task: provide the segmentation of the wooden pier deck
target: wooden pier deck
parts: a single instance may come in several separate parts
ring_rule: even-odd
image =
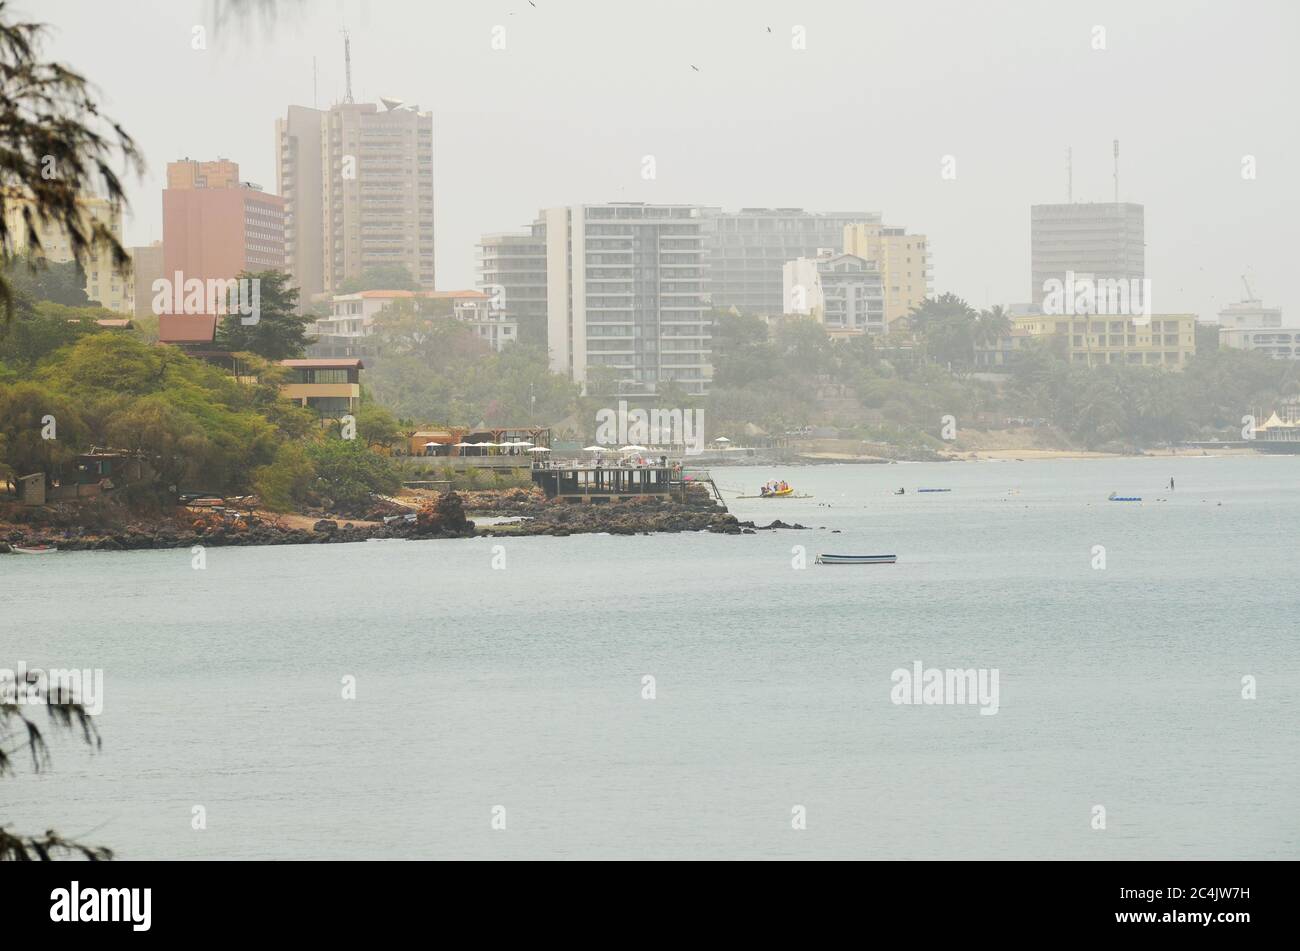
[[[540,487],[548,498],[557,498],[574,502],[612,502],[641,497],[654,496],[684,501],[691,485],[704,485],[718,502],[724,501],[708,470],[688,468],[670,464],[641,466],[539,465],[532,470],[533,482]]]

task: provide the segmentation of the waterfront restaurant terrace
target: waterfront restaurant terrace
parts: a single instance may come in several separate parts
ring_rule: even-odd
[[[618,463],[611,465],[538,463],[532,471],[533,482],[542,489],[546,497],[578,502],[607,502],[639,497],[654,496],[684,500],[689,486],[696,483],[707,485],[716,497],[720,498],[707,470],[685,469],[678,463],[640,464]]]

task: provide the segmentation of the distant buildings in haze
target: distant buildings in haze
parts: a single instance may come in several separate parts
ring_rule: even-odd
[[[1048,293],[1048,281],[1065,282],[1067,273],[1097,281],[1142,281],[1145,277],[1144,208],[1139,203],[1077,203],[1032,205],[1030,214],[1031,248],[1031,301],[1041,308]]]
[[[100,241],[91,250],[88,259],[83,262],[85,274],[85,292],[89,300],[117,313],[131,313],[129,279],[114,265],[111,247]],[[25,215],[31,214],[34,204],[30,194],[16,188],[8,188],[5,196],[4,211],[12,252],[18,254],[36,253],[35,249],[29,246]],[[121,243],[123,233],[121,205],[103,198],[88,196],[77,200],[82,222],[81,231],[87,232],[99,223]],[[52,222],[43,222],[32,213],[34,230],[40,245],[40,256],[50,263],[64,263],[75,260],[69,235],[62,227]]]
[[[811,315],[820,322],[832,338],[879,334],[885,332],[884,299],[881,276],[874,263],[858,256],[825,249],[814,258],[801,257],[784,265],[783,272],[785,303],[784,313]]]

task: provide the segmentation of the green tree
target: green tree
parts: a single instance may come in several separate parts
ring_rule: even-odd
[[[392,264],[366,268],[360,278],[351,278],[341,282],[337,290],[338,294],[350,294],[368,290],[405,290],[414,291],[419,289],[407,266],[400,264]]]
[[[50,262],[41,257],[21,254],[8,261],[3,268],[3,279],[9,283],[19,313],[32,310],[34,304],[43,301],[74,307],[86,307],[92,305],[85,291],[86,275],[78,261]]]
[[[363,403],[357,414],[356,422],[358,438],[368,447],[388,447],[401,439],[402,433],[397,419],[387,408],[372,402]]]
[[[275,458],[266,465],[259,467],[254,471],[251,486],[262,502],[263,507],[275,512],[289,512],[306,499],[316,478],[316,469],[303,445],[296,443],[284,443],[277,448]]]
[[[0,330],[0,364],[22,373],[28,373],[42,360],[60,348],[73,343],[86,334],[102,332],[93,321],[104,312],[94,308],[73,308],[42,302],[28,314],[20,314],[10,323]]]
[[[1212,322],[1197,321],[1195,329],[1195,349],[1198,356],[1220,349],[1220,325]]]
[[[336,510],[344,513],[361,511],[370,501],[373,494],[394,494],[401,486],[399,470],[390,459],[372,452],[357,440],[327,438],[311,446],[307,453],[315,468],[314,492]]]
[[[922,340],[927,357],[941,365],[959,367],[967,366],[973,361],[977,315],[966,301],[949,292],[934,298],[927,298],[910,312],[909,319],[912,329]]]
[[[75,456],[86,437],[86,425],[77,404],[55,388],[35,381],[22,381],[0,386],[0,461],[14,477],[41,472],[52,480]]]
[[[258,280],[260,289],[260,309],[255,323],[246,323],[235,307],[219,323],[215,339],[216,345],[230,352],[248,352],[272,361],[301,357],[311,340],[307,333],[307,327],[312,321],[312,317],[296,313],[299,291],[289,283],[289,276],[280,271],[264,271],[255,273],[241,272],[239,280]]]
[[[1009,316],[1001,305],[996,305],[978,313],[974,335],[975,343],[989,347],[1010,334],[1012,327],[1012,322]]]

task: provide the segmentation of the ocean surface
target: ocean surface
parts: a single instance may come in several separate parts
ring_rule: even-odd
[[[58,737],[51,772],[0,779],[0,823],[21,831],[55,830],[113,848],[122,859],[567,858],[1300,858],[1300,457],[1182,457],[713,470],[718,483],[752,495],[767,478],[784,478],[814,499],[727,501],[741,519],[799,521],[813,530],[722,536],[706,534],[455,540],[208,550],[202,571],[188,551],[0,556],[0,664],[103,669],[102,752]],[[923,667],[998,670],[997,715],[970,704],[906,705],[892,702],[893,671]],[[896,566],[815,566],[816,553],[897,553]],[[1106,502],[1109,492],[1144,497],[1142,504]],[[1255,678],[1257,699],[1242,699],[1246,676]],[[343,699],[345,677],[355,677],[355,699]],[[191,827],[201,805],[207,828]]]

